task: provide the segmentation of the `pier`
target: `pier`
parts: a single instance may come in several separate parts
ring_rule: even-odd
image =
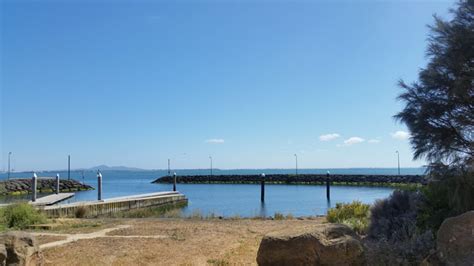
[[[35,202],[31,201],[29,201],[29,203],[35,206],[50,205],[52,205],[60,202],[70,198],[74,196],[74,193],[60,193],[58,194],[53,194],[36,199],[36,201]]]
[[[87,217],[94,217],[108,215],[113,213],[132,210],[141,208],[154,207],[179,204],[180,203],[187,203],[187,198],[182,194],[176,191],[171,191],[169,192],[161,192],[144,194],[121,197],[106,199],[107,200],[88,201],[40,207],[45,214],[50,217],[75,217],[77,210],[81,208],[85,212]]]

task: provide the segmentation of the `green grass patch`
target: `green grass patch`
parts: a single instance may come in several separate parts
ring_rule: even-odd
[[[355,231],[360,234],[366,234],[369,222],[369,213],[370,205],[361,203],[360,201],[354,201],[351,203],[337,203],[335,208],[329,208],[326,219],[331,223],[339,223],[347,225]]]
[[[46,223],[47,219],[45,215],[41,212],[35,209],[34,207],[27,203],[16,203],[0,209],[0,223],[3,227],[3,229],[11,228],[18,229],[24,229],[31,225],[38,224]],[[2,229],[0,226],[0,230]]]

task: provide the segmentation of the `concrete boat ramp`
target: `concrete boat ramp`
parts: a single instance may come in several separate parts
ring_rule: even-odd
[[[182,203],[187,203],[187,198],[182,194],[176,191],[171,191],[167,192],[161,192],[127,196],[94,201],[87,201],[56,205],[46,206],[40,207],[49,217],[75,217],[77,209],[83,209],[83,211],[87,217],[95,217],[103,215],[108,215],[113,213],[143,208],[176,205]]]

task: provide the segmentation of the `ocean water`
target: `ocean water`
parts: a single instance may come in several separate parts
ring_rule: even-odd
[[[372,203],[376,200],[385,198],[394,190],[390,188],[377,187],[331,186],[331,201],[327,202],[325,186],[309,185],[266,185],[265,204],[260,203],[260,186],[255,184],[178,184],[177,189],[186,195],[189,200],[188,206],[184,209],[184,213],[192,213],[198,210],[204,215],[212,213],[216,215],[229,216],[239,215],[243,217],[256,216],[270,216],[276,213],[291,214],[297,216],[320,215],[325,214],[328,208],[339,202],[350,202],[354,200],[359,200],[365,203]],[[138,194],[172,190],[172,184],[152,184],[151,182],[157,178],[167,174],[167,170],[151,170],[149,171],[102,171],[103,179],[103,198],[110,198]],[[397,169],[363,169],[299,169],[298,173],[325,173],[329,170],[332,174],[397,174]],[[294,169],[276,169],[222,170],[214,169],[213,174],[255,174],[264,173],[268,174],[287,173],[294,173]],[[81,171],[71,171],[71,178],[95,187],[97,186],[97,179],[95,171],[84,171],[84,178]],[[71,199],[65,202],[85,201],[97,199],[97,190],[79,192]],[[209,170],[204,169],[200,170],[173,170],[179,175],[191,175],[208,174]],[[0,203],[27,200],[30,195],[0,197]],[[422,174],[425,170],[421,168],[401,168],[401,174]],[[57,172],[40,172],[37,176],[54,177]],[[11,177],[31,177],[32,173],[13,173]],[[61,178],[67,178],[67,171],[60,171]],[[0,179],[6,179],[6,174],[0,174]]]

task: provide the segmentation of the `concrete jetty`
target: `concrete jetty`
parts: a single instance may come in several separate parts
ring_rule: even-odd
[[[75,217],[77,210],[81,208],[85,212],[87,217],[94,217],[112,214],[113,213],[142,208],[175,205],[182,203],[187,203],[187,198],[182,193],[171,191],[169,192],[161,192],[144,194],[105,199],[107,200],[88,201],[57,205],[47,206],[41,207],[41,210],[44,211],[47,216],[52,217]]]
[[[36,201],[35,202],[29,201],[29,203],[35,206],[48,205],[53,205],[60,202],[70,198],[74,196],[74,193],[60,193],[58,194],[53,194],[49,195],[36,199]]]

